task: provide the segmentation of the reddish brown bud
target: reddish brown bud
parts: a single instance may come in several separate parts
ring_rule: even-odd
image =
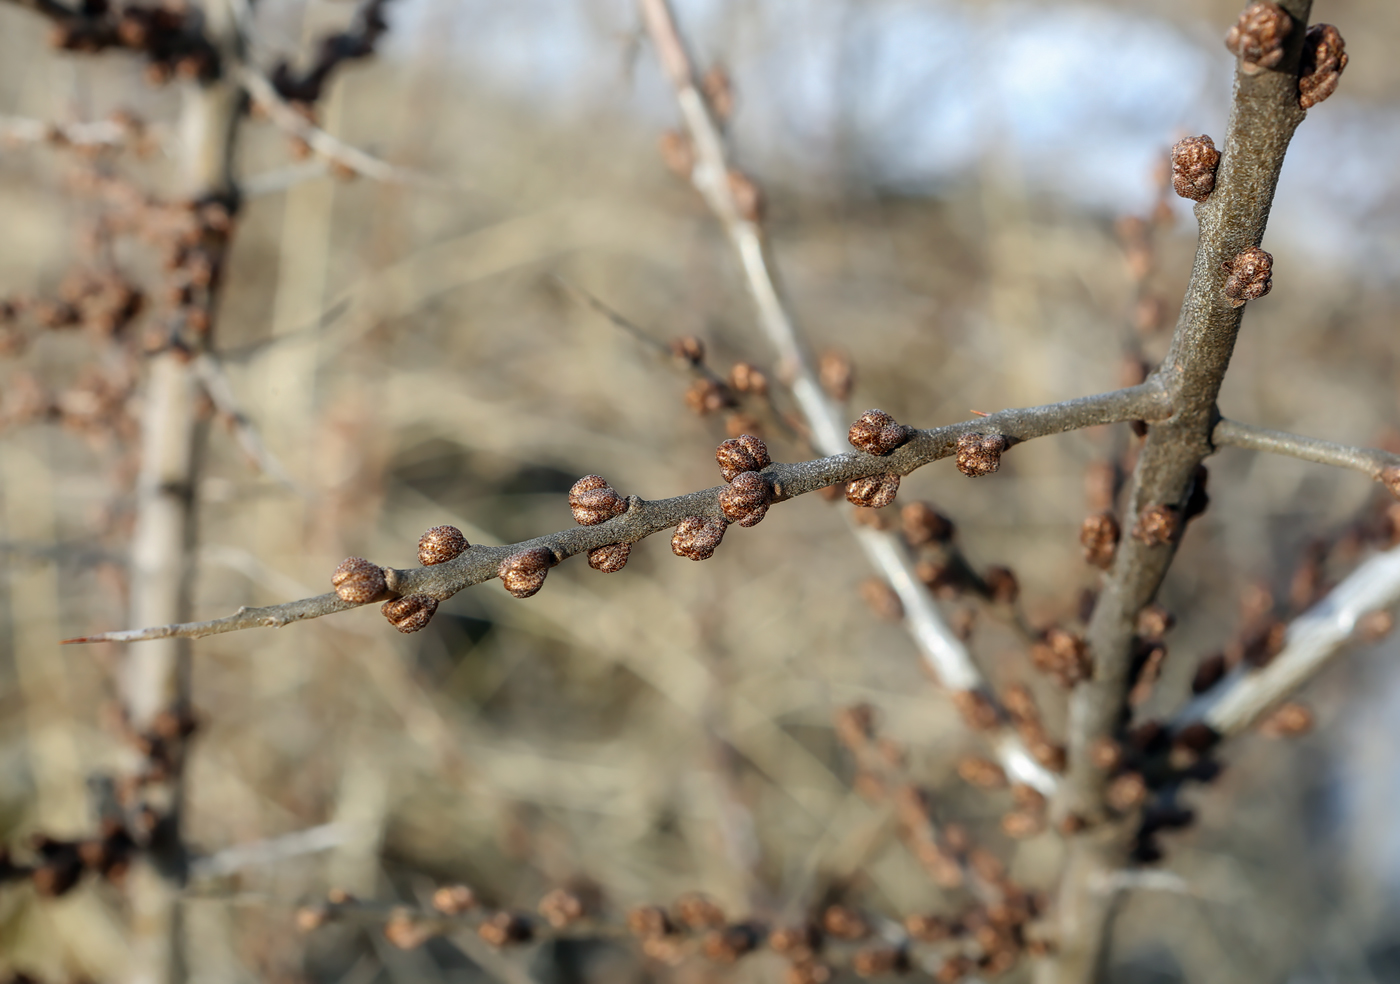
[[[738,169],[730,169],[728,173],[728,187],[736,211],[741,218],[752,223],[760,223],[763,219],[767,204],[762,191],[754,181]]]
[[[1042,737],[1036,737],[1036,739],[1027,741],[1028,749],[1034,759],[1052,772],[1061,773],[1065,770],[1067,762],[1067,754],[1065,748]]]
[[[1133,537],[1151,546],[1164,545],[1173,541],[1179,532],[1181,523],[1179,510],[1175,506],[1165,505],[1154,505],[1143,511],[1139,516],[1133,530]]]
[[[436,935],[436,928],[415,918],[412,913],[404,909],[395,909],[384,924],[383,934],[386,940],[398,949],[408,950],[415,949]]]
[[[796,960],[810,960],[822,947],[822,935],[820,929],[814,925],[806,924],[798,926],[780,926],[771,932],[768,939],[768,946],[775,952]]]
[[[578,524],[586,526],[598,525],[625,512],[627,508],[626,500],[608,485],[605,479],[596,475],[587,475],[577,481],[569,490],[568,499],[573,516]]]
[[[1175,617],[1160,604],[1151,604],[1139,611],[1136,621],[1137,634],[1147,640],[1160,640],[1175,625]]]
[[[953,522],[938,512],[926,502],[915,502],[905,505],[901,510],[901,521],[905,537],[911,546],[919,546],[933,542],[943,543],[951,540],[955,530]]]
[[[742,473],[760,471],[772,463],[764,440],[750,434],[742,434],[738,437],[724,441],[716,448],[716,459],[725,482],[731,482]]]
[[[1089,750],[1089,759],[1095,767],[1106,772],[1112,772],[1119,768],[1123,761],[1123,749],[1117,741],[1107,736],[1100,736],[1091,743]]]
[[[1306,110],[1328,98],[1336,90],[1341,74],[1348,64],[1344,41],[1337,28],[1328,24],[1315,24],[1309,28],[1306,34],[1300,65],[1299,91],[1301,108]]]
[[[854,367],[848,354],[834,350],[826,350],[820,357],[818,370],[821,387],[834,399],[842,402],[849,397],[854,382]]]
[[[1224,286],[1224,292],[1232,307],[1239,307],[1249,300],[1257,299],[1269,293],[1272,285],[1271,277],[1272,255],[1258,247],[1252,247],[1239,254],[1233,259],[1222,263],[1222,267],[1229,275]]]
[[[859,587],[860,596],[877,616],[895,622],[903,617],[904,611],[901,600],[892,587],[884,580],[876,577],[871,577],[862,581]]]
[[[751,923],[738,923],[713,930],[705,935],[702,947],[707,958],[718,963],[732,963],[757,948],[762,939],[759,926]]]
[[[765,374],[748,362],[738,362],[731,368],[728,379],[730,385],[736,392],[749,393],[760,396],[765,395],[768,389],[768,382]]]
[[[497,947],[527,942],[533,938],[534,933],[529,921],[523,917],[512,913],[502,911],[496,913],[489,919],[481,924],[478,929],[479,936],[490,945]]]
[[[1008,448],[1008,441],[1001,435],[965,434],[958,438],[956,457],[957,466],[961,472],[969,477],[981,477],[999,471],[1001,454]]]
[[[578,895],[561,888],[556,888],[544,896],[537,907],[539,912],[554,928],[563,928],[583,918],[585,914],[585,906],[583,901]]]
[[[695,413],[702,416],[719,411],[732,405],[732,399],[726,388],[720,382],[707,378],[701,378],[694,381],[685,394],[686,405]]]
[[[833,976],[831,968],[824,964],[810,960],[803,960],[791,964],[787,969],[784,976],[785,984],[829,984]]]
[[[719,492],[718,499],[721,509],[729,520],[743,527],[752,527],[764,518],[773,494],[771,481],[760,472],[746,471],[739,474]]]
[[[995,789],[1004,788],[1007,784],[1007,778],[1003,769],[995,762],[979,757],[969,756],[959,760],[957,764],[958,775],[965,781],[974,786],[985,789]]]
[[[686,517],[678,526],[672,540],[672,550],[676,555],[698,561],[710,558],[722,540],[727,524],[723,521],[710,520],[699,517]]]
[[[996,709],[989,699],[979,691],[966,690],[952,692],[952,700],[967,724],[974,730],[989,730],[995,728],[1000,722]]]
[[[690,180],[695,164],[694,146],[689,137],[677,131],[668,130],[663,132],[659,139],[658,146],[663,163],[673,173],[684,180]]]
[[[1287,703],[1278,708],[1260,723],[1259,728],[1261,734],[1274,738],[1298,737],[1311,731],[1314,725],[1314,719],[1311,711],[1303,705],[1295,703]]]
[[[455,558],[468,548],[470,544],[460,530],[450,525],[439,525],[431,528],[421,535],[418,544],[418,555],[421,565],[430,566],[447,562]]]
[[[997,565],[989,567],[983,577],[988,594],[992,601],[1001,604],[1014,604],[1019,596],[1019,583],[1013,571],[1006,567]]]
[[[846,486],[846,498],[851,504],[873,508],[881,508],[890,504],[895,500],[900,482],[900,476],[896,474],[883,474],[854,479]]]
[[[438,607],[438,600],[421,593],[387,601],[381,608],[381,613],[399,632],[408,633],[419,631],[427,626]]]
[[[614,573],[623,569],[629,558],[632,545],[628,543],[618,543],[595,548],[587,551],[587,559],[591,568],[603,573]]]
[[[851,969],[859,976],[865,978],[889,975],[906,970],[909,962],[904,952],[897,948],[886,946],[873,946],[859,949],[852,958]]]
[[[1214,189],[1216,172],[1221,156],[1208,135],[1197,137],[1188,137],[1179,141],[1173,146],[1171,160],[1173,190],[1181,197],[1202,202]]]
[[[1087,644],[1080,636],[1058,627],[1051,627],[1039,642],[1032,644],[1030,653],[1032,661],[1037,668],[1055,677],[1061,685],[1068,688],[1091,676],[1093,668]]]
[[[1357,638],[1366,643],[1375,643],[1389,635],[1394,628],[1395,622],[1394,616],[1388,611],[1382,610],[1375,610],[1362,615],[1357,619],[1354,632]]]
[[[1039,721],[1039,713],[1030,690],[1021,683],[1008,685],[1002,694],[1004,706],[1013,719],[1019,723]]]
[[[522,551],[509,556],[502,561],[498,569],[498,575],[507,589],[514,597],[522,599],[531,597],[541,589],[544,583],[549,569],[556,562],[553,554],[548,548],[538,547]]]
[[[1292,27],[1292,18],[1277,3],[1264,0],[1252,4],[1242,12],[1238,21],[1226,35],[1225,46],[1242,61],[1241,70],[1246,74],[1254,74],[1264,69],[1275,67],[1282,59],[1284,52],[1284,42]]]
[[[915,429],[899,423],[889,414],[877,409],[865,411],[849,428],[848,439],[850,444],[860,450],[873,455],[882,456],[888,454],[905,443],[916,433]]]
[[[870,927],[860,915],[848,907],[841,905],[831,905],[822,913],[822,927],[827,934],[836,938],[846,940],[858,940],[870,935]]]
[[[946,919],[936,915],[915,914],[905,917],[904,924],[906,930],[912,938],[921,942],[936,942],[946,939],[952,935],[952,928]]]
[[[674,908],[682,924],[692,929],[710,929],[724,926],[727,921],[725,913],[714,900],[703,894],[696,892],[683,894],[676,902]]]
[[[457,915],[472,909],[477,905],[477,900],[473,891],[465,885],[442,886],[433,892],[432,905],[438,911],[447,915]]]
[[[1110,784],[1106,792],[1106,801],[1113,809],[1124,812],[1134,809],[1145,801],[1147,794],[1147,787],[1143,776],[1136,772],[1126,772],[1114,779]]]
[[[1000,826],[1003,832],[1009,837],[1017,840],[1030,838],[1040,833],[1045,827],[1044,815],[1023,810],[1015,810],[1003,815]]]
[[[357,557],[347,557],[336,569],[330,581],[340,599],[353,604],[364,604],[380,599],[388,590],[386,577],[382,568],[365,559]]]
[[[681,336],[671,341],[671,351],[676,358],[693,366],[698,366],[704,362],[706,350],[704,342],[700,338],[693,336]]]
[[[656,938],[671,934],[673,927],[665,910],[657,906],[649,905],[635,907],[628,911],[626,920],[629,931],[635,935],[644,939]]]

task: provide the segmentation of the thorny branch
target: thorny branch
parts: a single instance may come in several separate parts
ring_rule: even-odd
[[[909,473],[924,465],[957,453],[958,438],[966,434],[1001,434],[1012,445],[1039,437],[1099,425],[1140,419],[1161,420],[1167,412],[1162,389],[1153,382],[1126,389],[1033,408],[1007,410],[970,421],[918,432],[905,444],[885,457],[852,451],[810,461],[771,464],[761,472],[773,482],[773,502],[781,502],[839,483],[873,475]],[[549,551],[555,563],[592,549],[618,543],[633,543],[674,526],[690,516],[725,521],[719,501],[721,486],[663,500],[647,501],[632,495],[625,513],[597,526],[583,526],[505,546],[473,545],[451,561],[427,567],[386,571],[391,592],[400,596],[424,594],[442,601],[467,587],[498,577],[501,562],[509,556],[538,547]],[[282,605],[248,609],[222,619],[99,634],[67,641],[71,642],[131,642],[174,637],[196,638],[254,627],[276,627],[357,607],[333,593]]]

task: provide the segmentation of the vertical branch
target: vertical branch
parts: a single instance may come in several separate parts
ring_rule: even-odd
[[[1129,713],[1134,626],[1138,612],[1155,597],[1178,547],[1203,459],[1214,450],[1210,433],[1219,415],[1215,404],[1242,320],[1244,305],[1226,295],[1227,263],[1261,243],[1283,159],[1293,133],[1306,114],[1299,104],[1298,67],[1311,0],[1285,0],[1280,4],[1293,19],[1281,60],[1269,71],[1243,62],[1237,69],[1231,115],[1213,192],[1195,208],[1201,231],[1194,266],[1169,353],[1156,376],[1167,388],[1175,411],[1171,418],[1151,425],[1133,475],[1123,529],[1127,532],[1099,597],[1086,635],[1094,660],[1094,675],[1072,694],[1069,727],[1069,771],[1056,799],[1056,815],[1088,828],[1072,840],[1058,898],[1059,949],[1040,966],[1038,979],[1045,982],[1085,982],[1097,977],[1114,903],[1110,875],[1125,863],[1136,825],[1136,815],[1114,816],[1104,801],[1108,773],[1092,756],[1096,744],[1119,736]]]
[[[812,443],[821,454],[832,455],[848,451],[847,428],[837,405],[825,395],[803,346],[794,320],[781,295],[768,245],[757,217],[737,203],[720,129],[695,81],[693,67],[666,0],[639,0],[646,27],[663,68],[674,87],[684,122],[696,150],[691,180],[721,224],[740,260],[761,329],[777,355],[779,376],[787,383],[810,428]],[[856,525],[848,510],[847,521],[870,562],[883,575],[902,601],[905,623],[924,660],[942,684],[952,692],[974,694],[985,690],[983,678],[962,641],[952,632],[919,581],[910,558],[892,533]],[[1017,735],[1002,726],[988,735],[1001,762],[1013,779],[1049,794],[1056,778],[1030,755]]]
[[[192,360],[209,346],[228,236],[226,222],[222,230],[201,227],[199,248],[206,251],[211,274],[192,304],[173,319],[168,345],[150,360],[142,422],[141,463],[136,486],[136,521],[131,554],[131,613],[136,620],[186,619],[190,615],[201,438],[199,381]],[[183,743],[181,722],[189,721],[189,641],[173,639],[126,652],[120,680],[121,698],[130,727],[138,735],[167,737],[171,760],[161,781],[141,783],[143,805],[155,819],[146,860],[137,866],[130,881],[132,982],[159,984],[182,979],[178,906],[187,865],[181,834]],[[184,83],[179,131],[180,195],[192,210],[211,203],[230,216],[236,203],[231,168],[242,94],[221,72],[212,79]],[[236,54],[238,41],[232,10],[225,0],[210,0],[205,7],[205,31],[225,57]]]

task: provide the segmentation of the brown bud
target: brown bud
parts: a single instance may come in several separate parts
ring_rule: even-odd
[[[1086,562],[1096,567],[1106,570],[1112,566],[1121,532],[1118,522],[1110,511],[1088,516],[1081,525],[1080,540]]]
[[[674,130],[664,131],[659,140],[659,149],[662,160],[667,168],[680,178],[689,181],[695,167],[695,153],[693,144],[687,135]]]
[[[1151,604],[1140,610],[1136,620],[1136,628],[1137,634],[1145,639],[1154,641],[1162,638],[1175,625],[1175,616],[1159,604]]]
[[[722,540],[727,524],[723,521],[710,520],[694,516],[683,519],[678,526],[672,540],[672,550],[676,555],[698,561],[710,558]]]
[[[475,908],[477,900],[473,891],[465,885],[441,886],[435,890],[432,897],[432,905],[438,911],[446,915],[457,915]]]
[[[1100,736],[1091,743],[1089,750],[1089,758],[1095,768],[1108,772],[1114,771],[1121,766],[1123,759],[1123,749],[1117,741],[1107,736]]]
[[[1041,737],[1034,740],[1028,740],[1027,745],[1032,757],[1043,766],[1053,772],[1061,773],[1065,770],[1067,762],[1067,754],[1065,748]]]
[[[750,434],[742,434],[738,437],[724,441],[716,448],[716,459],[725,482],[731,482],[742,473],[760,471],[772,463],[764,440]]]
[[[1003,832],[1010,838],[1020,840],[1032,837],[1040,833],[1045,827],[1044,815],[1023,810],[1015,810],[1003,815],[1000,826]]]
[[[980,692],[972,690],[961,690],[952,692],[952,700],[968,725],[974,730],[991,730],[999,724],[999,717],[994,706],[988,698]]]
[[[902,950],[887,946],[872,946],[859,949],[852,958],[851,969],[859,976],[864,978],[880,976],[901,972],[907,968],[908,962],[906,955]]]
[[[728,379],[730,387],[737,392],[748,393],[760,396],[767,394],[768,386],[766,375],[751,364],[746,362],[739,362],[734,364],[730,371]]]
[[[1246,74],[1255,74],[1263,69],[1277,66],[1284,54],[1284,42],[1292,27],[1292,18],[1277,3],[1264,0],[1252,4],[1242,12],[1238,21],[1226,35],[1225,46],[1242,61],[1241,70]]]
[[[644,939],[660,937],[671,934],[674,929],[665,910],[657,906],[649,905],[635,907],[628,911],[626,920],[629,931],[635,935]]]
[[[1174,506],[1159,504],[1148,508],[1140,514],[1133,530],[1133,537],[1151,546],[1164,545],[1173,541],[1179,532],[1181,523],[1179,510]]]
[[[896,621],[903,618],[904,612],[902,603],[898,595],[886,581],[877,577],[871,577],[862,581],[859,587],[860,596],[877,616],[892,621]]]
[[[1013,684],[1006,687],[1002,695],[1004,707],[1014,720],[1018,722],[1034,722],[1039,720],[1039,713],[1030,690],[1022,684]]]
[[[956,460],[959,470],[969,477],[981,477],[999,471],[1001,454],[1009,447],[1006,438],[1000,435],[974,434],[960,435],[957,445]]]
[[[1274,738],[1298,737],[1311,731],[1314,725],[1314,719],[1311,711],[1303,705],[1295,703],[1288,703],[1280,706],[1259,724],[1260,734]]]
[[[943,543],[951,540],[955,530],[953,522],[938,512],[926,502],[915,502],[905,505],[901,510],[901,521],[905,537],[911,546],[919,546],[933,542]]]
[[[700,88],[717,122],[724,123],[732,115],[734,100],[732,84],[727,72],[721,66],[713,66],[701,79]]]
[[[848,907],[841,905],[831,905],[822,913],[822,927],[826,933],[836,938],[846,940],[858,940],[870,935],[870,927],[860,915]]]
[[[460,530],[450,525],[439,525],[431,528],[421,535],[418,544],[418,556],[421,564],[425,566],[440,564],[452,560],[468,548],[470,544]]]
[[[1136,808],[1145,801],[1147,794],[1146,782],[1141,774],[1136,772],[1126,772],[1116,778],[1110,783],[1105,796],[1107,802],[1113,809],[1123,812]]]
[[[1301,108],[1306,110],[1328,98],[1336,90],[1341,74],[1348,64],[1344,41],[1337,28],[1328,24],[1315,24],[1310,27],[1306,34],[1300,65],[1299,91]]]
[[[1055,677],[1061,685],[1068,688],[1091,676],[1093,667],[1086,642],[1078,635],[1058,627],[1052,627],[1046,631],[1042,639],[1032,644],[1030,652],[1032,661],[1038,669]]]
[[[1223,653],[1216,653],[1203,658],[1198,665],[1193,678],[1191,686],[1192,693],[1198,695],[1212,688],[1224,675],[1226,668],[1226,661]]]
[[[723,927],[727,921],[725,913],[715,901],[702,893],[691,892],[683,895],[676,901],[674,908],[682,924],[692,929],[705,929]]]
[[[729,520],[743,527],[752,527],[764,518],[773,494],[772,482],[760,472],[747,471],[739,474],[725,487],[720,490],[718,498],[721,509]]]
[[[1374,610],[1361,615],[1356,622],[1354,631],[1357,638],[1366,643],[1375,643],[1389,635],[1394,628],[1395,622],[1394,616],[1388,611],[1382,610]]]
[[[1005,772],[997,763],[980,757],[968,756],[959,760],[957,764],[958,775],[965,781],[974,786],[985,789],[996,789],[1003,788],[1008,784]]]
[[[833,976],[831,968],[824,964],[810,960],[805,960],[792,963],[787,969],[784,976],[785,984],[829,984]]]
[[[427,626],[438,607],[438,600],[424,594],[416,594],[388,601],[381,608],[381,613],[399,631],[407,634],[421,630]]]
[[[904,926],[910,937],[921,942],[936,942],[946,939],[951,936],[953,930],[946,919],[936,915],[915,914],[907,916],[904,920]]]
[[[851,445],[869,454],[880,456],[888,454],[905,443],[916,433],[915,429],[899,423],[889,414],[877,409],[865,411],[849,428],[848,439]]]
[[[671,343],[672,354],[678,359],[696,367],[704,362],[706,350],[704,342],[700,338],[686,335],[676,338]]]
[[[318,906],[302,906],[295,912],[295,924],[297,929],[304,933],[308,933],[326,924],[330,915],[325,908]]]
[[[331,582],[338,596],[344,601],[355,604],[364,604],[380,599],[388,590],[386,578],[382,568],[362,558],[348,556],[336,569],[332,577]]]
[[[595,548],[586,552],[589,566],[593,569],[603,573],[614,573],[623,569],[629,558],[632,545],[628,543],[618,543]]]
[[[586,526],[598,525],[625,512],[627,508],[626,500],[608,485],[605,479],[597,475],[587,475],[577,481],[569,490],[568,499],[574,518],[578,524]]]
[[[732,399],[726,388],[720,382],[707,378],[702,378],[694,381],[686,391],[684,398],[687,406],[695,413],[702,416],[719,411],[732,405]]]
[[[739,170],[731,168],[728,173],[728,187],[736,211],[741,218],[752,223],[762,222],[766,208],[766,202],[759,186],[749,177]]]
[[[970,957],[956,954],[946,956],[933,977],[938,984],[957,984],[965,979],[974,969],[974,964]]]
[[[396,948],[406,950],[415,949],[436,935],[436,928],[414,918],[413,914],[405,909],[395,909],[384,924],[383,935]]]
[[[541,589],[549,569],[556,562],[553,554],[548,548],[539,547],[529,549],[510,555],[502,561],[498,569],[498,575],[507,589],[514,597],[522,599],[531,597]]]
[[[854,382],[854,368],[849,355],[836,350],[826,350],[820,357],[818,370],[821,387],[834,399],[842,402],[849,397]]]
[[[768,938],[768,946],[775,952],[796,960],[810,960],[822,945],[822,935],[819,928],[810,924],[799,925],[779,926],[771,931]]]
[[[1271,277],[1272,255],[1258,247],[1251,247],[1237,255],[1234,259],[1222,263],[1222,269],[1229,274],[1224,287],[1224,292],[1232,307],[1239,307],[1249,300],[1257,299],[1269,293],[1272,285]]]
[[[511,944],[527,942],[533,938],[534,933],[530,922],[523,917],[506,911],[496,912],[492,917],[481,924],[478,929],[479,936],[490,945],[500,947]]]
[[[539,912],[554,928],[563,928],[583,918],[585,914],[585,906],[583,901],[578,895],[561,888],[556,888],[544,896],[537,907]]]
[[[1019,584],[1014,572],[1007,567],[996,565],[988,568],[983,577],[988,594],[992,601],[1001,604],[1014,604],[1019,596]]]
[[[1221,156],[1208,135],[1197,137],[1187,137],[1177,142],[1172,149],[1171,161],[1173,190],[1181,197],[1202,202],[1214,189],[1216,172]]]
[[[762,939],[758,925],[750,923],[738,923],[713,930],[705,935],[703,942],[703,949],[706,957],[715,962],[726,964],[731,963],[757,948]]]
[[[873,508],[881,508],[890,504],[895,500],[900,482],[900,476],[896,474],[883,474],[854,479],[846,486],[846,498],[851,504]]]

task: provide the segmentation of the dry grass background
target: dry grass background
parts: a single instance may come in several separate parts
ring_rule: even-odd
[[[206,853],[335,821],[349,834],[333,849],[195,881],[185,911],[196,980],[463,981],[483,978],[445,942],[401,953],[375,934],[338,926],[299,935],[294,908],[336,886],[364,897],[413,899],[441,880],[464,880],[491,901],[527,907],[557,884],[596,883],[613,909],[702,889],[733,912],[792,915],[835,895],[892,915],[946,904],[895,838],[890,815],[850,792],[851,765],[831,734],[832,711],[860,700],[874,705],[946,818],[967,822],[1029,885],[1050,885],[1058,853],[1053,834],[1011,843],[996,828],[1010,798],[968,791],[952,767],[974,745],[899,627],[873,616],[856,591],[868,572],[835,508],[811,496],[774,510],[760,528],[734,531],[703,566],[674,558],[661,538],[639,545],[626,572],[605,579],[576,562],[557,569],[539,596],[521,603],[491,582],[452,599],[425,633],[402,638],[369,609],[288,628],[204,639],[195,645],[194,700],[202,722],[189,771],[189,839]],[[570,298],[551,275],[579,284],[661,338],[697,334],[721,372],[736,359],[769,364],[729,252],[700,201],[658,163],[654,130],[615,110],[560,118],[498,95],[428,45],[422,57],[353,68],[334,89],[324,122],[343,138],[463,187],[431,190],[317,179],[249,201],[240,222],[218,334],[239,399],[306,493],[297,496],[250,469],[225,429],[212,427],[200,500],[199,618],[318,592],[347,553],[404,567],[427,526],[453,522],[474,541],[507,542],[572,525],[563,493],[577,476],[598,471],[624,492],[655,498],[711,485],[723,421],[686,410],[684,373]],[[859,188],[817,197],[764,173],[780,270],[812,346],[858,353],[852,414],[876,405],[923,427],[1116,386],[1134,291],[1111,215],[1084,213],[989,166],[936,199],[887,198]],[[1167,869],[1183,876],[1185,890],[1135,892],[1117,928],[1115,981],[1396,980],[1394,869],[1378,862],[1396,849],[1383,792],[1393,765],[1383,711],[1394,642],[1357,652],[1309,688],[1318,731],[1288,745],[1250,736],[1230,750],[1221,780],[1190,794],[1201,822],[1168,840]],[[91,830],[90,778],[133,754],[103,725],[118,649],[59,649],[57,638],[123,625],[131,448],[49,423],[5,430],[1,447],[0,841]],[[1221,403],[1233,417],[1359,444],[1397,428],[1394,285],[1353,279],[1280,241],[1274,293],[1252,307]],[[1211,463],[1211,510],[1193,525],[1162,599],[1179,617],[1165,679],[1145,711],[1168,712],[1184,694],[1197,658],[1227,642],[1248,584],[1284,589],[1309,537],[1335,531],[1378,502],[1364,479],[1302,463],[1226,451]],[[1094,578],[1076,546],[1087,466],[1114,453],[1115,435],[1090,432],[1018,447],[998,476],[974,483],[939,465],[906,478],[900,500],[928,499],[957,521],[962,546],[976,562],[1012,565],[1037,624],[1063,618]],[[97,206],[71,190],[72,154],[9,146],[0,155],[0,291],[52,291]],[[12,887],[0,892],[0,967],[57,979],[118,977],[125,957],[118,893],[88,884],[58,901]],[[41,24],[0,8],[0,109],[22,115],[99,117],[120,105],[169,120],[172,94],[147,89],[121,59],[62,59],[43,49]],[[1353,55],[1347,95],[1394,101],[1396,59],[1363,55],[1400,30],[1389,4],[1337,3],[1322,15],[1344,26]],[[539,981],[639,981],[660,974],[616,948],[571,946],[526,955]],[[0,387],[29,371],[61,393],[88,362],[118,359],[83,336],[51,334],[0,367]],[[1055,726],[1060,702],[1008,630],[980,616],[972,644],[995,682],[1032,681]],[[1179,297],[1195,240],[1188,222],[1162,238],[1154,289]],[[286,142],[264,124],[245,141],[241,170],[262,173],[286,163]],[[1164,12],[1212,32],[1238,5],[1220,0]],[[769,424],[775,459],[808,455]],[[161,161],[113,165],[160,185]],[[778,971],[758,958],[732,975],[762,981]],[[344,19],[343,4],[308,9],[313,24]],[[300,7],[268,13],[295,25]],[[123,264],[157,275],[135,252]]]

